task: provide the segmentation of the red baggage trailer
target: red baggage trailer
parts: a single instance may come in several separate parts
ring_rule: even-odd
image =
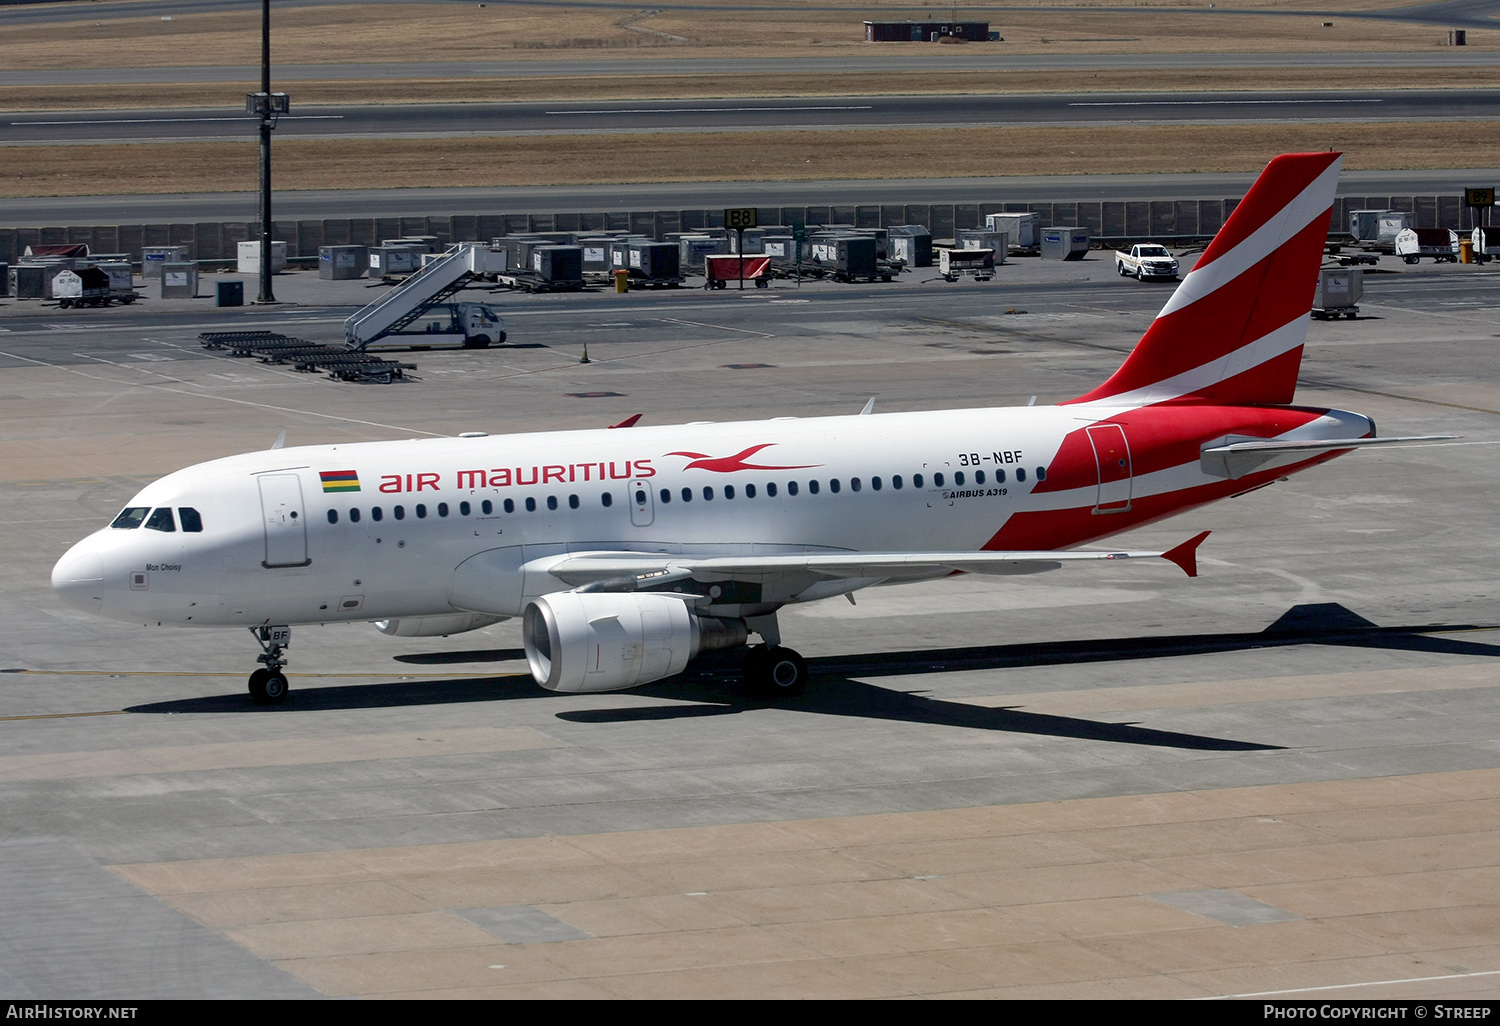
[[[724,289],[728,281],[743,280],[753,280],[757,288],[768,287],[771,256],[763,254],[747,254],[745,255],[705,255],[706,273],[705,289]]]

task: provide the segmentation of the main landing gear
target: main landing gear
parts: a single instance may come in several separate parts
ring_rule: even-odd
[[[249,692],[253,700],[260,704],[279,704],[285,700],[289,691],[289,684],[283,668],[287,660],[284,655],[290,639],[290,626],[252,626],[251,632],[263,650],[263,654],[257,657],[257,661],[266,665],[249,676]]]
[[[795,651],[783,646],[753,646],[746,655],[744,666],[744,679],[749,690],[755,694],[767,696],[795,696],[805,688],[808,676],[807,664],[803,657]]]
[[[795,696],[804,689],[808,678],[808,669],[805,659],[795,651],[781,646],[779,627],[775,613],[745,618],[748,629],[759,634],[764,641],[764,645],[751,647],[746,655],[744,665],[744,679],[750,693],[765,696]]]

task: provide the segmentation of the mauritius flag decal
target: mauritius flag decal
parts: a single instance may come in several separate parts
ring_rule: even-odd
[[[324,492],[359,492],[360,488],[357,472],[353,470],[343,470],[339,471],[324,471],[319,473]]]

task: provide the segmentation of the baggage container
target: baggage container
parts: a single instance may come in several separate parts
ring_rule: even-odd
[[[1040,256],[1044,259],[1071,260],[1083,260],[1089,249],[1089,236],[1087,228],[1068,226],[1052,226],[1041,229]]]
[[[1002,231],[1007,233],[1010,245],[1013,249],[1025,251],[1035,251],[1040,246],[1041,218],[1040,213],[1001,213],[986,215],[986,227],[992,231]]]
[[[1004,264],[1009,252],[1009,233],[1004,230],[998,230],[973,228],[960,230],[957,240],[959,249],[989,249],[994,255],[994,261],[996,265]]]
[[[713,235],[681,235],[678,240],[679,254],[679,268],[684,272],[692,271],[701,273],[705,268],[705,258],[710,255],[721,255],[727,253],[728,247],[725,239]]]
[[[815,270],[841,281],[874,280],[878,277],[885,281],[891,281],[891,269],[880,264],[876,256],[876,240],[869,236],[843,236],[811,240],[811,262]]]
[[[534,248],[531,252],[531,270],[541,281],[554,286],[583,286],[582,266],[582,250],[579,246],[545,245]]]
[[[43,264],[18,264],[10,266],[8,274],[8,291],[10,296],[19,299],[43,299],[49,290],[49,271],[57,273]]]
[[[410,275],[420,268],[420,251],[414,247],[397,244],[369,248],[368,277],[375,278],[400,277]]]
[[[190,259],[189,247],[184,246],[156,246],[142,248],[142,278],[160,278],[162,264],[166,262],[182,262]],[[259,250],[257,242],[255,251],[258,257]],[[241,243],[241,254],[245,244]],[[255,271],[258,273],[258,264]]]
[[[892,226],[888,230],[891,262],[914,267],[924,267],[931,266],[933,261],[933,249],[931,232],[923,225]]]
[[[198,266],[196,262],[167,262],[161,266],[161,298],[196,298],[198,291]]]
[[[579,236],[574,243],[581,249],[581,262],[582,270],[585,275],[608,275],[611,270],[609,257],[612,238],[608,236]]]
[[[369,267],[369,248],[362,245],[336,245],[319,247],[319,279],[332,280],[351,280],[363,277]]]
[[[1378,241],[1380,232],[1380,221],[1383,216],[1402,213],[1385,209],[1358,209],[1349,211],[1349,233],[1356,241],[1373,243]]]
[[[1500,256],[1500,227],[1494,226],[1486,227],[1476,227],[1471,234],[1471,243],[1474,253],[1489,258]]]
[[[631,279],[661,285],[675,285],[681,282],[679,247],[667,242],[644,242],[631,244],[628,249],[627,260]]]
[[[1358,268],[1328,268],[1320,271],[1311,316],[1316,319],[1335,319],[1341,316],[1347,319],[1354,319],[1358,311],[1357,303],[1362,296],[1363,270]]]
[[[261,274],[261,244],[259,240],[238,242],[237,247],[237,272],[243,274]],[[287,256],[287,242],[274,240],[270,243],[271,249],[270,265],[272,274],[278,274],[285,268]],[[188,258],[186,247],[178,247],[180,253],[175,257],[164,258],[164,262],[186,262]],[[159,276],[160,270],[153,276]],[[143,262],[143,278],[145,273]]]

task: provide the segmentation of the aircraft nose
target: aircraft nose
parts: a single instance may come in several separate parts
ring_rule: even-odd
[[[51,579],[54,590],[67,604],[96,614],[102,605],[104,577],[104,562],[102,556],[87,542],[81,542],[67,552],[54,566]]]

